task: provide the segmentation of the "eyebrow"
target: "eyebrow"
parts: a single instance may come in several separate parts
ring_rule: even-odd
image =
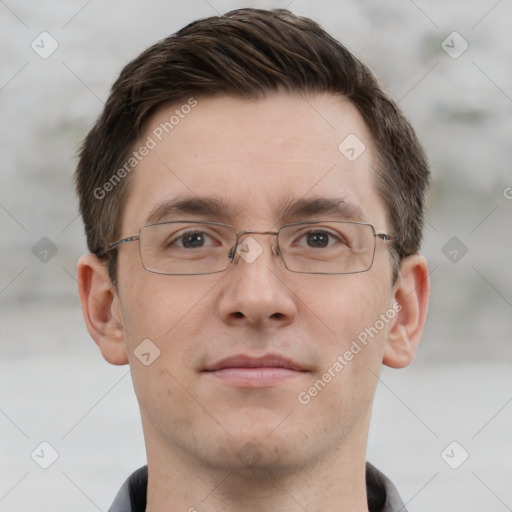
[[[226,219],[226,217],[233,217],[239,214],[239,209],[226,203],[220,199],[204,197],[181,197],[159,203],[151,210],[146,218],[145,223],[150,224],[161,222],[173,217],[180,217],[184,215],[190,215],[200,217],[214,217],[218,220]]]
[[[339,220],[345,220],[359,222],[363,222],[365,217],[361,207],[343,198],[336,198],[314,197],[292,202],[288,201],[280,206],[277,211],[279,218],[289,220],[295,220],[301,218],[325,216]]]
[[[241,212],[241,206],[229,204],[219,198],[207,197],[180,197],[159,203],[150,211],[145,220],[145,224],[152,224],[178,217],[189,216],[210,218],[214,217],[218,221],[225,221],[236,218]],[[316,197],[307,199],[303,198],[297,201],[287,200],[281,203],[273,212],[276,218],[284,222],[291,222],[296,220],[322,216],[343,220],[360,222],[364,221],[364,215],[362,209],[357,205],[342,198],[334,198]]]

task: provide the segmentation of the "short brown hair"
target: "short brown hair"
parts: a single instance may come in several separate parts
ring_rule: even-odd
[[[83,142],[75,177],[89,251],[107,258],[110,278],[116,284],[116,251],[102,253],[102,249],[119,237],[120,223],[128,179],[114,172],[120,169],[141,136],[145,122],[162,106],[198,97],[226,95],[249,99],[262,98],[269,93],[283,90],[303,94],[331,93],[345,97],[355,105],[370,129],[379,158],[376,180],[377,190],[387,208],[388,223],[398,240],[392,250],[395,279],[402,258],[418,252],[422,236],[425,197],[430,178],[429,168],[425,154],[410,124],[390,97],[384,93],[370,70],[312,20],[294,15],[286,10],[239,9],[222,16],[198,20],[149,48],[126,66],[113,86],[103,112]],[[120,183],[111,183],[115,175]]]

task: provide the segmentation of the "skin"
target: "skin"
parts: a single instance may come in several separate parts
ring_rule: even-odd
[[[212,511],[367,511],[365,480],[365,453],[373,397],[382,364],[397,368],[411,364],[421,336],[427,309],[429,286],[427,263],[419,254],[403,260],[398,280],[393,284],[389,249],[378,239],[373,266],[368,272],[348,275],[310,275],[289,272],[272,249],[276,237],[265,235],[252,236],[264,251],[252,264],[238,258],[225,273],[197,276],[165,276],[147,272],[141,265],[137,241],[118,248],[118,289],[112,287],[104,264],[93,255],[83,255],[78,264],[79,289],[86,325],[106,360],[114,364],[130,364],[144,429],[149,469],[148,512],[189,510]],[[140,162],[130,179],[121,228],[122,237],[136,234],[156,204],[179,197],[207,197],[222,200],[227,207],[218,216],[186,214],[182,218],[225,222],[240,230],[273,230],[290,221],[340,219],[328,214],[290,219],[276,211],[279,205],[309,198],[342,198],[360,209],[364,221],[373,224],[377,232],[390,233],[384,205],[374,187],[376,159],[369,130],[354,106],[345,99],[326,94],[306,98],[281,92],[256,102],[228,97],[198,98],[198,106]],[[304,371],[268,387],[241,388],[201,371],[220,359],[237,354],[257,356],[276,352],[299,363]],[[308,388],[349,348],[357,335],[375,323],[396,302],[402,310],[306,405],[299,403],[297,395]],[[353,163],[340,153],[337,146],[350,134],[356,134],[367,148]],[[143,339],[149,339],[160,349],[160,357],[146,367],[133,354]],[[142,141],[175,110],[176,105],[158,111],[151,120]],[[245,447],[258,455],[250,466],[238,455]]]

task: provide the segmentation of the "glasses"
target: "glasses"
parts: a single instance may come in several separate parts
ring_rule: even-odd
[[[372,224],[346,221],[325,221],[301,222],[284,225],[277,231],[247,231],[237,232],[233,226],[214,222],[182,221],[174,221],[151,224],[143,226],[137,235],[124,238],[108,245],[100,254],[113,250],[126,243],[138,241],[141,261],[144,268],[149,272],[168,275],[198,275],[225,272],[238,254],[247,261],[254,260],[248,255],[262,252],[262,247],[254,240],[250,244],[246,237],[253,234],[266,235],[274,235],[278,238],[272,252],[280,255],[285,267],[291,272],[314,274],[350,274],[368,271],[373,263],[377,239],[387,242],[396,242],[396,238],[392,235],[376,232]]]

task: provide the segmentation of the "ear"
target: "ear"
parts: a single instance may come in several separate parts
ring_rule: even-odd
[[[414,359],[423,331],[427,313],[430,285],[427,261],[422,256],[414,255],[402,260],[400,274],[394,287],[395,291],[395,301],[400,309],[394,324],[389,333],[384,352],[383,364],[395,368],[402,368],[408,366]]]
[[[125,336],[119,299],[117,292],[109,277],[106,263],[93,254],[86,254],[79,259],[77,270],[77,281],[82,310],[87,328],[91,336],[99,347],[104,358],[112,364],[119,365],[127,364],[128,360],[125,342]]]

